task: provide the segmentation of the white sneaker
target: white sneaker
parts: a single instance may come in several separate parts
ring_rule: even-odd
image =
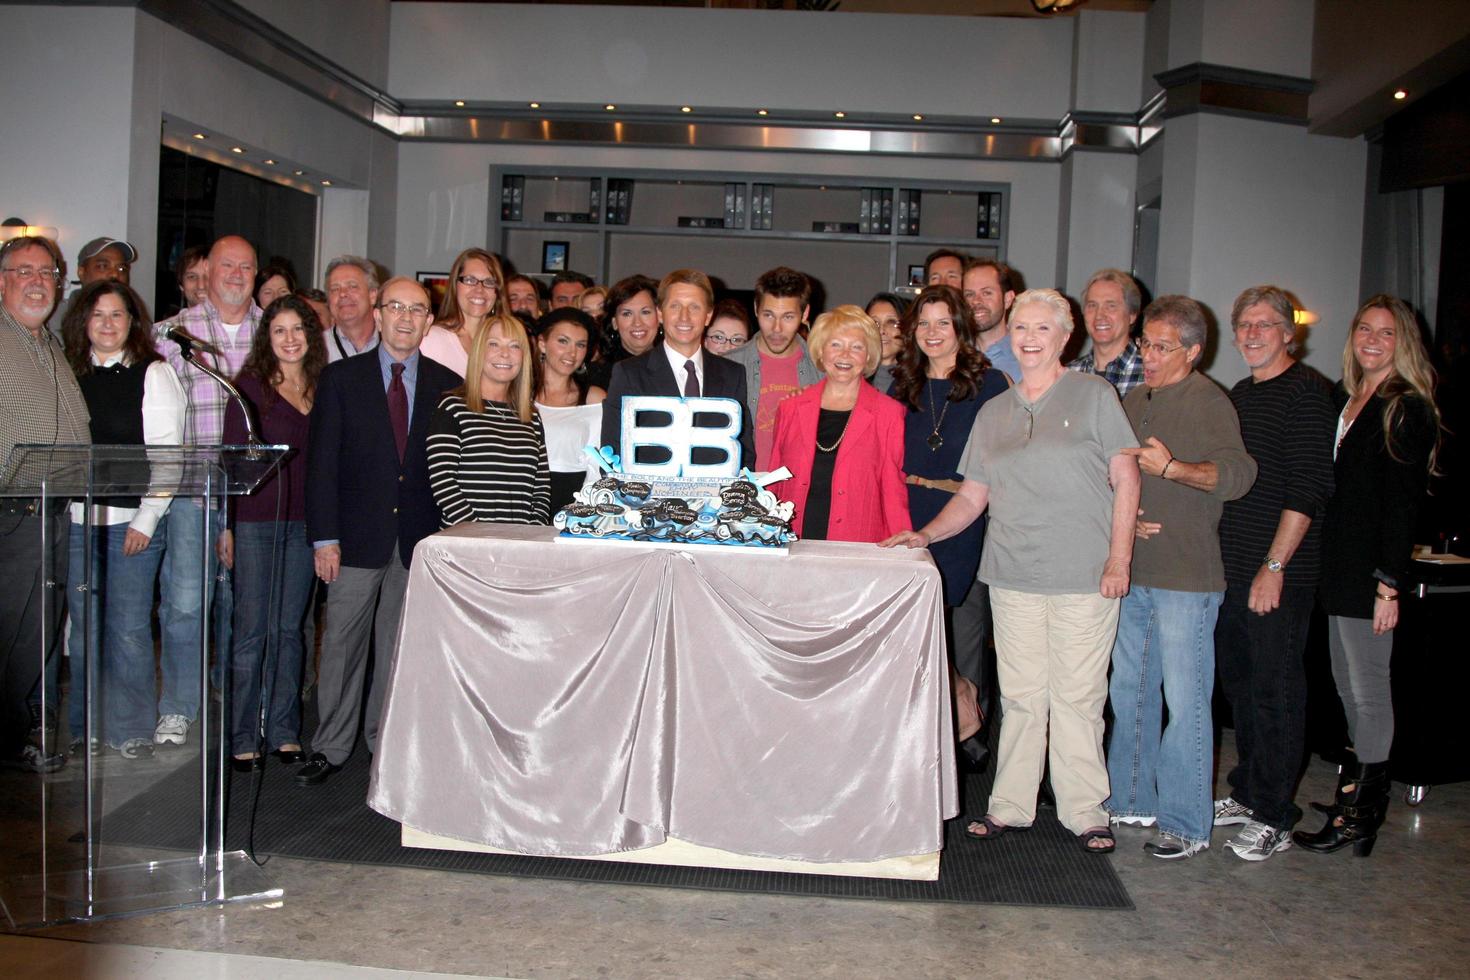
[[[1209,840],[1191,841],[1162,830],[1156,840],[1145,843],[1144,848],[1152,857],[1164,860],[1178,860],[1187,859],[1209,848]]]
[[[1157,820],[1155,816],[1109,814],[1109,821],[1114,826],[1134,826],[1146,828],[1156,826]]]
[[[1253,811],[1231,797],[1214,801],[1213,812],[1213,826],[1241,825],[1248,824],[1253,820]]]
[[[154,743],[160,745],[172,743],[181,746],[186,743],[191,721],[185,716],[178,714],[166,714],[159,719],[153,738]]]
[[[1279,851],[1283,851],[1291,847],[1291,837],[1288,831],[1275,828],[1261,822],[1252,820],[1234,837],[1224,845],[1244,860],[1255,862],[1264,861]]]

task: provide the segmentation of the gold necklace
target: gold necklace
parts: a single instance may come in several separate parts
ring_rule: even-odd
[[[822,445],[819,439],[815,440],[817,450],[822,453],[833,453],[839,447],[845,436],[846,430],[851,419],[851,410],[847,410],[847,417],[844,421],[842,430],[836,440],[830,447]]]

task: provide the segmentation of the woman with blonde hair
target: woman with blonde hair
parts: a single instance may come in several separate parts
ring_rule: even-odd
[[[794,476],[774,486],[778,495],[795,505],[793,528],[801,538],[875,543],[911,527],[903,467],[905,411],[899,403],[877,391],[864,379],[877,368],[881,345],[877,324],[856,305],[843,305],[816,318],[808,339],[810,354],[826,378],[782,402],[778,406],[770,469],[786,466]]]
[[[1334,493],[1327,503],[1322,536],[1323,560],[1318,600],[1328,616],[1329,646],[1334,677],[1346,716],[1350,746],[1332,807],[1317,807],[1328,813],[1328,823],[1316,834],[1296,832],[1293,839],[1304,848],[1325,853],[1353,844],[1356,856],[1369,856],[1387,809],[1390,793],[1388,760],[1395,730],[1389,669],[1401,593],[1408,588],[1417,509],[1435,466],[1441,421],[1433,396],[1435,379],[1413,312],[1401,299],[1381,293],[1368,299],[1355,315],[1343,356],[1343,377],[1334,394],[1339,413],[1334,450]]]
[[[476,334],[489,317],[503,312],[503,269],[495,255],[479,247],[470,247],[461,252],[452,265],[447,289],[435,321],[425,336],[420,349],[422,354],[466,377],[470,349]]]
[[[480,366],[478,371],[468,371],[464,385],[446,394],[430,421],[427,450],[430,484],[445,526],[471,521],[547,525],[550,517],[550,478],[544,432],[540,417],[534,410],[535,368],[529,339],[522,323],[514,315],[495,315],[484,321],[470,346],[468,363]]]

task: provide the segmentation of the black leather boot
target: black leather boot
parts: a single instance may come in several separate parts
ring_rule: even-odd
[[[1345,767],[1346,783],[1340,783],[1334,810],[1323,829],[1314,834],[1295,832],[1292,839],[1301,847],[1321,853],[1330,853],[1352,844],[1355,856],[1366,857],[1371,854],[1378,831],[1385,819],[1391,793],[1387,761]]]
[[[1344,796],[1344,787],[1352,785],[1354,775],[1360,765],[1354,752],[1349,748],[1343,763],[1337,769],[1337,786],[1332,803],[1328,804],[1313,802],[1309,804],[1312,809],[1330,817],[1336,816],[1345,801]]]

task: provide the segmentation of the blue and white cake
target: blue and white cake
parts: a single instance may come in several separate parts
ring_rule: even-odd
[[[586,448],[596,459],[605,476],[577,492],[573,501],[556,514],[552,522],[565,540],[652,542],[683,545],[703,544],[784,550],[796,537],[789,524],[795,507],[779,500],[765,487],[791,476],[785,469],[759,475],[739,468],[740,405],[732,399],[638,396],[623,399],[622,450]],[[634,461],[637,450],[650,447],[668,460],[625,470],[622,461]],[[693,463],[695,448],[723,450],[723,462]],[[724,421],[721,426],[694,425],[696,412],[703,421],[719,415]]]

